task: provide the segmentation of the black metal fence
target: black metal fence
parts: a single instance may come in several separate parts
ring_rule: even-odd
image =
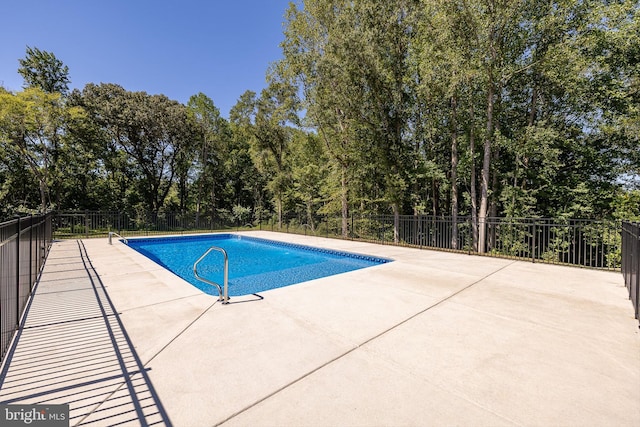
[[[124,236],[143,235],[186,233],[202,232],[237,228],[241,225],[241,221],[220,216],[214,218],[210,215],[183,214],[171,212],[165,213],[133,213],[105,211],[66,211],[56,213],[53,219],[55,237],[60,239],[102,237],[107,236],[109,232],[116,232]],[[247,224],[249,228],[254,224]]]
[[[474,224],[470,217],[459,216],[455,221],[450,217],[438,217],[426,215],[404,215],[396,218],[391,215],[360,216],[352,215],[346,220],[346,235],[343,231],[343,218],[334,216],[314,217],[312,222],[302,217],[289,217],[279,221],[274,218],[259,219],[250,223],[238,218],[169,213],[152,214],[142,213],[133,215],[120,212],[59,212],[54,217],[55,238],[92,237],[107,236],[111,230],[123,236],[203,232],[217,230],[264,229],[274,231],[367,241],[371,242],[452,251],[498,257],[526,259],[536,262],[563,264],[602,269],[619,270],[621,265],[621,223],[614,221],[571,220],[533,218],[486,218],[486,239],[483,245],[478,240],[478,227],[483,224]]]
[[[0,224],[0,359],[3,359],[14,334],[19,326],[21,317],[48,253],[52,239],[52,213],[43,215],[33,215],[12,220]]]
[[[454,223],[453,218],[424,215],[406,215],[395,218],[391,215],[353,216],[348,219],[346,237],[342,231],[342,218],[326,218],[312,226],[295,219],[286,220],[280,227],[274,220],[261,226],[266,229],[294,233],[320,235],[389,244],[461,252],[488,256],[527,259],[531,261],[602,269],[619,270],[621,263],[621,246],[620,221],[568,220],[536,218],[486,218],[486,239],[483,246],[478,240],[478,229],[481,224],[473,224],[471,217],[458,217]]]
[[[622,227],[622,272],[628,292],[634,308],[636,319],[640,320],[640,223],[627,222],[623,222]]]

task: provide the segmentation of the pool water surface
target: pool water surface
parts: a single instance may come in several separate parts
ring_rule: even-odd
[[[229,261],[228,278],[229,296],[236,296],[252,294],[346,272],[369,267],[392,261],[390,259],[279,242],[259,238],[229,234],[152,238],[132,238],[127,241],[129,246],[171,271],[199,289],[214,296],[218,295],[218,288],[196,279],[193,270],[193,265],[212,245],[222,248],[227,252]],[[213,250],[198,265],[198,275],[221,285],[223,285],[223,254]]]

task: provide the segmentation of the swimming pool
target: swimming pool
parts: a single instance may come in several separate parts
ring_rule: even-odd
[[[193,272],[193,265],[212,245],[222,248],[227,252],[229,261],[228,280],[230,296],[247,295],[359,269],[370,267],[392,261],[390,259],[268,240],[260,238],[230,234],[211,234],[207,235],[166,237],[158,238],[132,238],[128,240],[128,245],[179,276],[197,288],[211,295],[218,296],[218,288],[197,280]],[[212,252],[198,264],[198,272],[200,276],[222,285],[223,281],[223,254]]]

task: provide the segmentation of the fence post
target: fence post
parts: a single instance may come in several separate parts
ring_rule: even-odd
[[[422,249],[423,245],[423,225],[422,227],[423,221],[423,214],[421,213],[416,215],[416,225],[415,236],[418,241],[419,249]]]
[[[354,229],[354,214],[352,211],[351,216],[351,226],[349,230],[349,235],[351,236],[351,240],[355,239],[354,238],[353,227]]]
[[[536,222],[534,219],[533,226],[532,240],[531,257],[532,263],[535,263],[535,251],[536,241],[536,237],[537,229]]]
[[[29,285],[30,293],[33,289],[34,279],[33,270],[32,272],[33,264],[33,226],[34,228],[33,214],[30,214],[29,241]]]
[[[36,230],[35,252],[36,258],[35,262],[36,272],[35,271],[36,276],[36,278],[39,272],[39,268],[41,263],[40,258],[41,251],[40,248],[41,244],[40,241],[41,229],[43,222],[43,220],[47,217],[44,215],[39,215],[39,224],[37,229]]]
[[[85,222],[85,233],[87,240],[89,236],[89,225],[88,210],[85,210],[85,216],[84,214]]]
[[[51,235],[53,235],[53,217],[52,219],[53,214],[41,213],[42,221],[42,227],[38,229],[37,237],[38,241],[37,242],[38,254],[36,267],[37,271],[36,274],[39,274],[40,268],[44,265],[44,261],[46,256],[47,234],[50,226]]]
[[[473,216],[470,214],[468,218],[468,225],[469,223],[468,232],[469,239],[468,250],[468,255],[471,255],[474,243]]]
[[[20,318],[20,249],[21,227],[21,219],[18,215],[17,220],[17,225],[16,248],[16,298],[15,307],[16,311],[15,328],[17,329],[19,324]]]
[[[632,271],[635,276],[635,299],[636,297],[634,310],[636,319],[640,320],[640,223],[636,222],[635,225],[635,242],[632,243],[634,248],[631,252],[633,257],[633,264]],[[633,286],[630,280],[629,286]]]

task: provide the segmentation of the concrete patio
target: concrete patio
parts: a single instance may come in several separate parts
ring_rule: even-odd
[[[105,239],[55,241],[26,317],[0,377],[0,403],[69,403],[71,425],[276,426],[501,426],[640,426],[640,332],[621,274],[518,261],[294,235],[255,231],[248,235],[393,258],[394,262],[270,291],[234,299],[226,307],[120,242],[109,245]]]

